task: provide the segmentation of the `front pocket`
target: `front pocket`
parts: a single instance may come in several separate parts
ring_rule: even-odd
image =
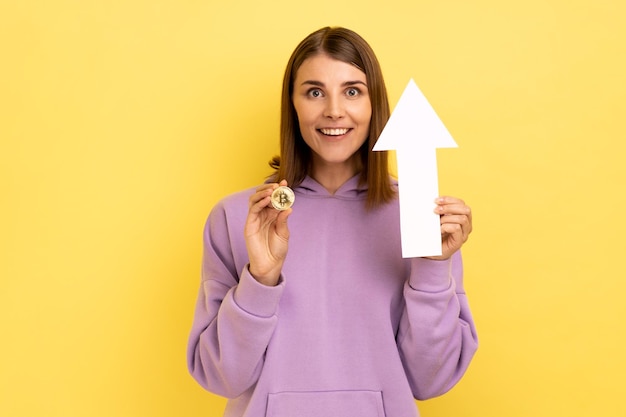
[[[269,394],[266,417],[385,417],[382,396],[381,391],[322,391],[320,392],[282,392]]]

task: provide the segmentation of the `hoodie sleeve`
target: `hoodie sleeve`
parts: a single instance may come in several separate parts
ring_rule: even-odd
[[[476,331],[463,286],[463,272],[461,255],[459,251],[446,261],[439,261],[420,258],[411,259],[411,275],[404,288],[406,307],[401,318],[398,336],[398,347],[415,399],[423,400],[441,395],[448,391],[461,379],[477,349],[478,343]]]
[[[264,355],[277,323],[277,308],[284,286],[282,278],[276,287],[268,287],[257,282],[250,274],[246,264],[239,272],[235,259],[243,255],[233,250],[233,237],[243,239],[243,230],[229,230],[228,217],[224,206],[220,204],[211,213],[204,229],[201,285],[196,305],[193,323],[188,342],[187,358],[190,374],[206,389],[223,397],[233,398],[242,394],[258,380],[264,361]]]

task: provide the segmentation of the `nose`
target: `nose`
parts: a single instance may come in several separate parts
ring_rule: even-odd
[[[343,117],[345,113],[344,105],[341,99],[337,97],[329,96],[326,101],[326,106],[324,110],[324,116],[331,119],[339,119]]]

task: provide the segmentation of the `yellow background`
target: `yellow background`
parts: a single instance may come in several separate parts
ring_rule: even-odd
[[[277,150],[279,94],[283,68],[298,40],[326,24],[347,26],[362,34],[377,51],[394,105],[410,77],[414,78],[461,147],[438,152],[442,192],[464,197],[475,211],[475,231],[466,247],[466,282],[482,345],[464,380],[446,396],[419,404],[423,416],[626,416],[624,401],[626,290],[624,267],[626,155],[625,115],[626,87],[626,3],[620,0],[432,1],[283,1],[104,0],[2,1],[0,7],[0,416],[220,416],[225,401],[204,391],[186,374],[185,351],[199,279],[202,225],[209,210],[221,196],[258,183],[270,172],[266,162]]]

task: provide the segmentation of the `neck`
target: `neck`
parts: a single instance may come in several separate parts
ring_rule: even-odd
[[[359,172],[359,168],[360,164],[357,157],[346,163],[338,164],[331,164],[320,162],[314,163],[310,173],[311,177],[324,187],[330,194],[334,194],[343,184]]]

